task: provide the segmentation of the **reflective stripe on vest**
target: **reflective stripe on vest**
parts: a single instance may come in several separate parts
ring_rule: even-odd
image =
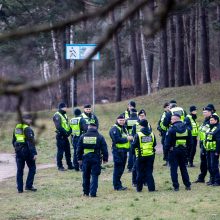
[[[125,119],[128,119],[129,117],[129,113],[126,109],[125,114]]]
[[[184,133],[180,133],[176,132],[176,143],[175,147],[183,146],[186,147],[187,138],[188,134],[188,130],[187,129]]]
[[[84,113],[83,112],[81,116],[85,119],[86,123],[86,124],[90,124],[89,123],[90,118]]]
[[[185,114],[183,109],[180,107],[173,107],[175,108],[171,108],[170,111],[172,115],[177,114],[179,114],[181,118],[182,123],[183,122],[185,118]]]
[[[67,115],[66,114],[62,115],[60,112],[56,112],[55,115],[58,114],[61,118],[61,126],[64,130],[68,132],[69,130],[70,132],[70,127]]]
[[[203,125],[203,123],[199,128],[199,134],[198,134],[200,141],[204,141],[206,137],[206,132],[210,127],[210,125],[208,124]]]
[[[161,117],[159,125],[160,127],[163,131],[167,131],[169,129],[163,125],[164,120],[166,116],[166,112],[163,112],[163,113]]]
[[[187,116],[190,120],[192,128],[192,130],[191,133],[192,131],[192,136],[198,136],[198,123],[197,122],[193,120],[192,115],[187,115]]]
[[[25,143],[25,136],[24,132],[25,128],[29,127],[28,125],[24,124],[17,124],[14,131],[16,142],[21,143]]]
[[[216,150],[216,141],[213,140],[213,134],[214,132],[217,128],[217,126],[213,127],[211,130],[210,128],[207,130],[204,144],[205,149],[208,151]]]
[[[90,153],[94,153],[95,151],[95,146],[97,143],[97,137],[92,137],[84,136],[83,139],[83,144],[90,145],[92,145],[91,148],[85,148],[84,151],[84,155]]]
[[[75,117],[77,118],[72,118],[70,121],[70,126],[72,129],[72,135],[76,136],[80,136],[80,121],[81,117]]]
[[[154,154],[153,150],[154,136],[152,132],[150,135],[146,135],[141,132],[138,132],[137,134],[139,138],[140,150],[141,157],[142,156],[150,156]],[[135,151],[136,157],[140,156],[139,155],[139,149],[136,148]]]
[[[140,122],[136,122],[136,133],[139,132],[140,132],[141,128],[140,124],[138,123]]]
[[[128,128],[127,129],[129,134],[133,133],[132,132],[132,127],[136,124],[137,120],[135,119],[131,120],[133,119],[127,119],[127,127],[130,127]]]
[[[129,149],[130,148],[130,144],[128,140],[127,141],[126,143],[117,143],[116,146],[118,148],[123,149],[121,148],[125,149]],[[120,128],[122,127],[119,127],[119,126],[115,124],[114,126],[118,129],[119,129],[119,130],[121,134],[122,138],[127,138],[127,134]]]

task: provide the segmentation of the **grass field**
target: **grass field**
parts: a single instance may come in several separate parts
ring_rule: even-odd
[[[161,154],[157,154],[155,162],[154,173],[157,191],[153,193],[149,193],[145,187],[142,193],[137,193],[131,185],[131,174],[126,172],[123,176],[122,181],[129,189],[125,192],[117,192],[112,189],[112,175],[113,165],[111,161],[106,165],[106,169],[102,171],[99,182],[98,198],[88,198],[82,196],[81,177],[81,173],[72,171],[63,172],[59,172],[54,168],[43,170],[39,170],[36,176],[35,186],[39,189],[36,193],[26,192],[22,194],[17,194],[15,184],[15,177],[0,183],[0,219],[101,219],[131,219],[135,220],[142,219],[211,219],[216,220],[220,219],[219,197],[220,193],[220,187],[209,187],[204,184],[192,184],[192,191],[185,191],[180,175],[179,180],[181,186],[179,192],[172,191],[169,169],[162,166],[163,163]],[[156,134],[156,123],[162,111],[162,106],[164,102],[174,99],[187,110],[191,104],[195,104],[199,109],[198,114],[200,122],[202,120],[201,111],[206,104],[211,103],[215,105],[217,110],[220,109],[220,102],[219,98],[220,90],[220,83],[216,83],[193,87],[183,87],[176,89],[166,89],[158,93],[147,97],[144,96],[133,99],[137,102],[137,109],[144,108],[147,112],[147,117],[153,128]],[[56,151],[54,135],[54,127],[51,119],[55,111],[51,112],[40,112],[39,117],[38,124],[46,123],[46,129],[38,139],[38,163],[53,163]],[[109,129],[114,123],[116,116],[120,113],[124,111],[127,105],[127,101],[119,103],[113,103],[106,105],[96,105],[96,112],[101,124],[100,131],[106,138],[110,148],[110,140],[108,136]],[[14,114],[10,114],[0,119],[1,139],[0,152],[14,152],[11,143],[12,131],[16,122]],[[195,180],[199,172],[199,157],[197,152],[195,162],[196,168],[190,168],[189,171],[191,181]]]

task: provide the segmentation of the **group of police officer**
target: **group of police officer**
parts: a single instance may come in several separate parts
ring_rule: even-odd
[[[196,121],[196,106],[190,106],[190,114],[186,115],[186,112],[180,107],[178,107],[176,101],[174,100],[164,104],[164,111],[158,123],[158,129],[162,137],[161,141],[163,146],[165,165],[169,165],[174,190],[178,191],[179,187],[177,170],[179,166],[186,191],[191,189],[191,185],[187,169],[187,165],[194,167],[193,160],[196,152],[197,138],[199,134],[201,152],[200,156],[201,160],[201,173],[195,183],[204,182],[208,170],[210,174],[210,179],[207,184],[215,186],[220,186],[219,165],[220,141],[220,132],[219,119],[212,104],[210,104],[203,109],[204,118],[204,122],[200,127]],[[65,171],[62,161],[64,153],[66,159],[67,169],[79,171],[82,170],[83,174],[83,188],[84,196],[96,197],[98,186],[98,177],[101,172],[101,163],[108,163],[108,150],[106,142],[104,138],[98,131],[99,123],[97,118],[92,112],[91,105],[85,105],[83,114],[78,108],[74,110],[75,117],[69,120],[66,114],[67,108],[66,103],[59,103],[58,110],[54,115],[53,119],[56,129],[57,151],[57,167],[59,171]],[[127,110],[116,118],[116,122],[110,129],[109,134],[112,140],[112,152],[114,165],[113,178],[113,184],[114,190],[121,191],[128,189],[122,185],[121,179],[128,159],[127,171],[132,172],[132,185],[136,188],[137,192],[141,192],[144,185],[147,185],[149,192],[155,191],[155,184],[153,174],[153,168],[155,156],[156,138],[149,123],[146,118],[146,113],[143,108],[137,113],[135,101],[129,101]],[[25,190],[36,191],[36,189],[33,185],[34,177],[36,170],[35,160],[37,154],[34,142],[34,135],[33,131],[30,127],[31,120],[29,116],[24,116],[22,122],[16,125],[13,135],[13,146],[15,147],[17,167],[17,188],[19,193],[23,192],[23,170],[26,161],[29,168],[29,172],[26,183]],[[68,138],[70,135],[74,151],[73,158],[71,162],[70,144]]]

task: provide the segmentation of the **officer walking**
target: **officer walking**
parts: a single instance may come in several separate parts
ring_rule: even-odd
[[[31,115],[27,114],[26,113],[23,117],[22,122],[17,124],[14,130],[12,143],[14,147],[16,155],[17,173],[16,180],[17,178],[17,187],[18,193],[23,193],[23,176],[25,164],[26,163],[29,169],[29,170],[26,182],[25,190],[33,191],[34,192],[38,190],[33,186],[34,178],[36,171],[36,164],[35,162],[37,158],[37,152],[35,146],[35,144],[34,133],[30,126],[32,119]]]
[[[179,191],[179,187],[177,170],[179,166],[183,182],[186,190],[191,190],[189,177],[186,165],[185,163],[186,159],[187,147],[190,147],[192,140],[191,131],[187,129],[186,125],[181,121],[181,116],[177,114],[174,114],[171,118],[172,127],[170,127],[167,133],[165,140],[165,150],[169,151],[169,160],[170,168],[172,183],[173,183],[174,191]]]
[[[212,109],[209,107],[204,107],[203,110],[204,121],[203,122],[200,126],[199,129],[199,135],[200,143],[199,141],[200,147],[200,172],[201,172],[198,176],[197,180],[193,183],[203,183],[205,182],[205,178],[207,173],[207,157],[206,150],[204,146],[204,143],[206,135],[206,131],[209,129],[210,125],[210,118],[212,114]]]
[[[86,122],[81,116],[81,110],[77,108],[74,111],[74,113],[75,117],[70,120],[70,126],[72,130],[71,138],[74,152],[73,157],[73,165],[75,170],[78,171],[79,171],[79,166],[76,154],[77,148],[77,144],[80,136],[84,133],[85,133]]]
[[[137,192],[141,192],[144,184],[146,180],[147,182],[148,189],[151,193],[151,191],[155,191],[155,184],[153,176],[153,166],[155,157],[155,153],[156,139],[154,134],[150,131],[148,127],[148,123],[146,119],[144,119],[139,122],[141,129],[135,136],[132,145],[132,149],[135,153],[136,157],[136,161],[135,161],[137,173]]]
[[[220,144],[220,132],[219,117],[216,115],[212,115],[210,118],[210,125],[207,131],[206,130],[206,135],[204,143],[204,146],[206,150],[207,154],[207,162],[208,168],[210,175],[210,181],[206,184],[209,185],[216,186],[220,186],[220,182],[219,165]]]
[[[70,144],[68,138],[71,134],[72,132],[67,115],[66,116],[67,107],[65,103],[60,103],[58,107],[58,111],[54,114],[53,120],[56,128],[57,152],[57,166],[59,171],[64,171],[66,170],[63,165],[62,161],[63,157],[64,152],[65,154],[66,162],[69,170],[71,170],[75,168],[72,166],[71,157]]]
[[[79,164],[82,164],[83,178],[83,191],[85,196],[97,197],[96,196],[98,185],[98,176],[100,175],[101,171],[101,158],[105,164],[108,160],[108,153],[106,141],[102,135],[98,133],[97,126],[94,121],[89,123],[88,127],[88,131],[80,137],[79,141],[77,145],[77,157]],[[90,181],[90,176],[91,178],[91,184]]]
[[[87,104],[85,105],[84,106],[84,113],[83,111],[82,116],[86,122],[86,126],[85,130],[87,131],[89,123],[92,122],[96,124],[98,129],[99,125],[99,123],[98,119],[95,114],[92,113],[92,111],[91,104]]]
[[[187,158],[189,163],[188,166],[191,167],[195,167],[193,163],[194,157],[196,153],[197,141],[198,132],[199,126],[196,120],[197,118],[197,110],[196,106],[190,106],[189,111],[190,111],[190,115],[189,113],[184,120],[185,123],[188,129],[191,130],[192,138],[192,144],[190,148],[188,149]]]
[[[124,125],[125,125],[125,120],[124,115],[120,114],[117,118],[115,125],[110,129],[109,134],[112,140],[112,150],[114,166],[113,177],[113,183],[114,189],[119,191],[128,189],[127,188],[127,187],[122,186],[121,177],[124,171],[126,163],[127,157],[127,152],[129,151],[130,145],[129,141],[133,140],[133,137],[128,135],[128,133]]]
[[[166,113],[169,112],[169,104],[170,103],[166,102],[163,107],[164,109],[164,111],[160,118],[160,121],[159,119],[157,129],[160,133],[161,139],[161,143],[163,147],[163,160],[166,162],[162,165],[164,166],[168,166],[168,154],[167,156],[166,152],[164,148],[165,146],[164,144],[166,133],[169,127],[165,127],[163,124],[164,120],[166,116]]]

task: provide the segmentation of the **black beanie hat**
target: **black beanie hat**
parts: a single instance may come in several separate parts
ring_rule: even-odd
[[[66,104],[62,102],[63,103],[59,103],[58,108],[59,109],[61,109],[68,106]]]
[[[139,117],[140,114],[144,114],[146,117],[146,113],[144,109],[141,109],[138,114]]]
[[[146,119],[142,119],[139,123],[140,125],[144,127],[148,127],[148,121]]]
[[[81,110],[77,108],[74,110],[74,115],[77,116],[81,115]]]
[[[32,120],[32,115],[28,113],[24,113],[22,116],[22,119],[25,120]]]
[[[189,111],[192,112],[197,110],[197,107],[195,106],[190,106]]]
[[[212,109],[212,111],[216,112],[216,110],[213,104],[209,104],[206,106]]]
[[[176,100],[170,100],[170,104],[173,103],[173,104],[177,104]]]
[[[212,112],[212,109],[209,107],[205,107],[204,106],[203,111],[207,111]]]
[[[211,118],[212,118],[216,120],[217,120],[218,124],[219,122],[219,117],[216,115],[211,115],[210,119]]]
[[[86,104],[85,103],[84,108],[91,108],[91,104]]]
[[[125,119],[124,115],[122,114],[121,114],[116,118],[119,119]]]
[[[134,107],[135,109],[136,105],[135,101],[129,101],[129,103],[128,104],[133,107]]]

